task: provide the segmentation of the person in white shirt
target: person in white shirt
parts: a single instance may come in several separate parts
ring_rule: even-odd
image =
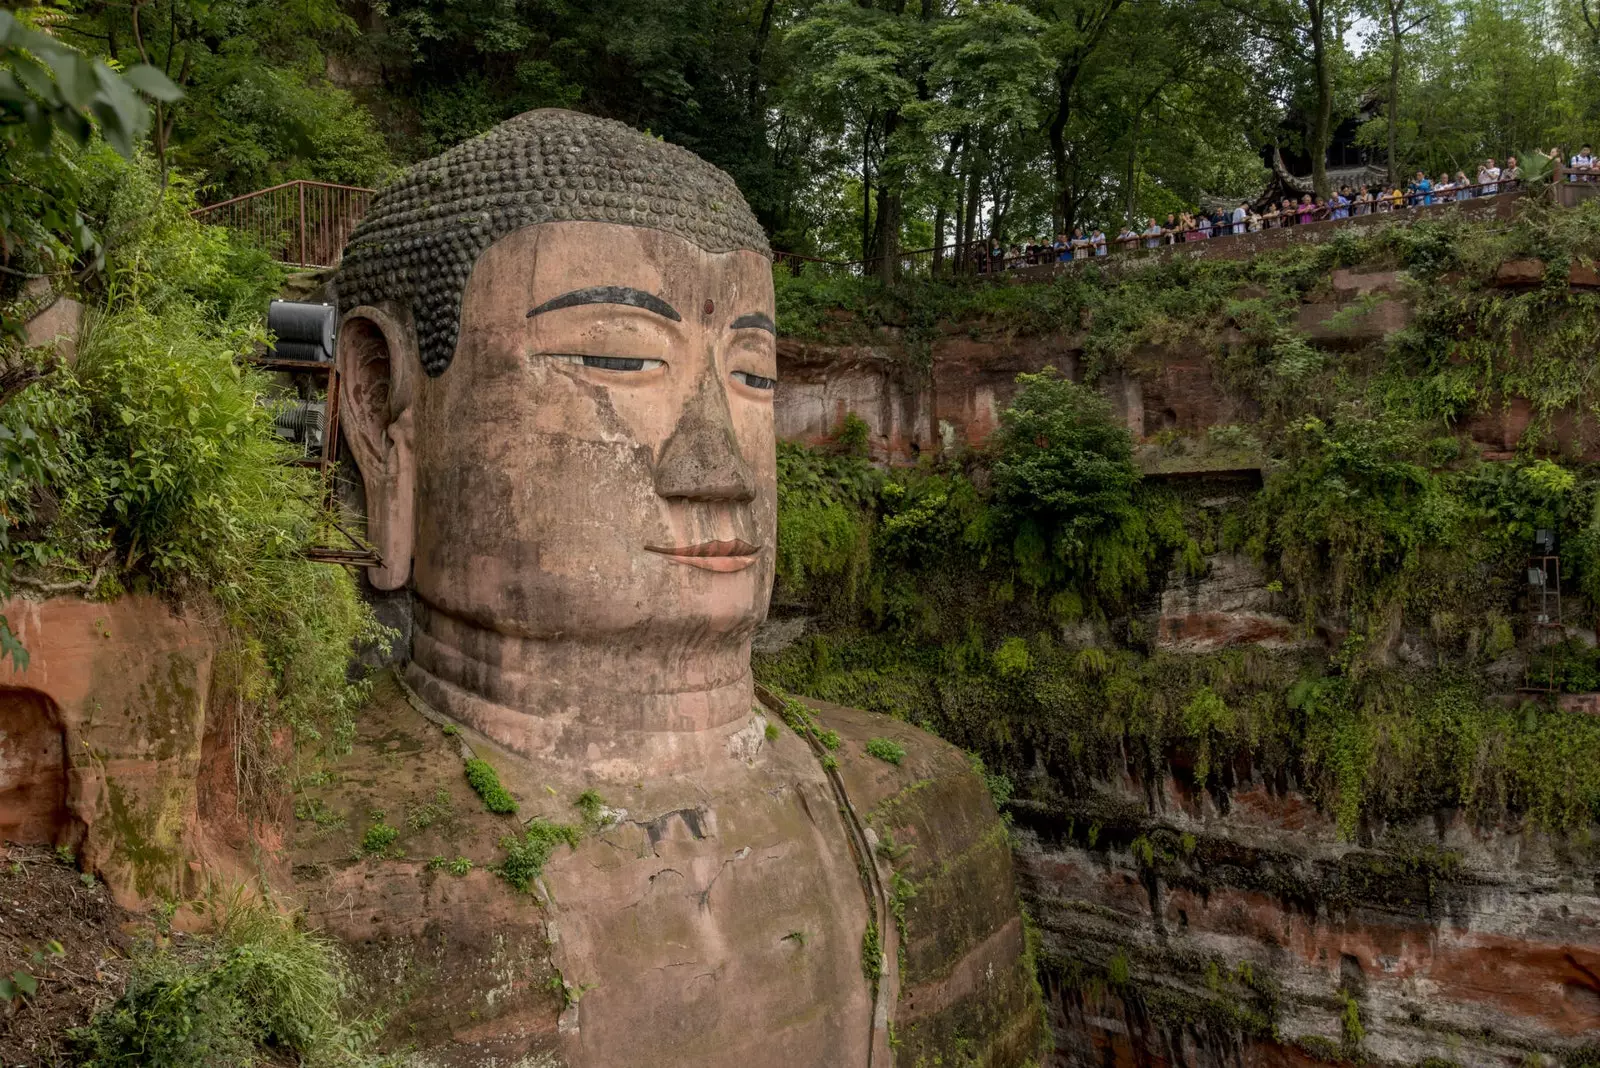
[[[1594,175],[1595,159],[1590,145],[1586,144],[1581,147],[1579,153],[1571,157],[1570,168],[1574,173],[1568,176],[1569,181],[1594,181]]]
[[[1155,248],[1159,246],[1165,231],[1159,222],[1152,216],[1148,221],[1148,226],[1143,232],[1143,248]]]
[[[1494,158],[1490,158],[1478,169],[1478,182],[1479,188],[1475,194],[1479,196],[1492,196],[1498,192],[1498,182],[1501,172]]]
[[[1242,203],[1232,212],[1232,233],[1236,235],[1242,234],[1246,232],[1246,223],[1248,212],[1247,204]]]
[[[1107,245],[1106,236],[1102,228],[1096,227],[1091,237],[1091,243],[1093,250],[1093,255],[1098,257],[1107,255]]]

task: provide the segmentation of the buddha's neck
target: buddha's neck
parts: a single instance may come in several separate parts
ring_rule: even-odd
[[[725,736],[744,728],[750,719],[753,697],[748,637],[686,634],[673,641],[534,639],[503,634],[419,604],[409,678],[425,699],[510,749],[530,758],[549,759],[624,779],[652,773],[669,773],[698,751],[719,749]]]

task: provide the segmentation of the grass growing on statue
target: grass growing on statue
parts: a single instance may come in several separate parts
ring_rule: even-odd
[[[501,876],[516,890],[523,893],[531,892],[533,882],[542,874],[545,865],[560,844],[565,844],[574,849],[579,845],[583,834],[580,828],[555,823],[536,816],[525,827],[520,835],[508,835],[501,839],[500,847],[506,853],[498,869]]]
[[[803,611],[816,619],[812,636],[755,664],[763,681],[790,691],[893,714],[934,730],[1014,778],[1042,761],[1057,789],[1088,798],[1095,780],[1129,771],[1160,776],[1174,750],[1190,754],[1200,784],[1227,785],[1234,755],[1249,753],[1258,768],[1290,772],[1353,838],[1367,819],[1401,819],[1458,804],[1483,819],[1520,814],[1551,830],[1580,830],[1600,816],[1600,766],[1584,757],[1600,745],[1600,722],[1580,714],[1498,700],[1485,672],[1516,646],[1519,582],[1535,529],[1555,529],[1563,545],[1564,583],[1594,599],[1600,591],[1600,480],[1586,469],[1545,460],[1477,463],[1435,414],[1419,415],[1386,364],[1376,374],[1305,402],[1324,411],[1258,427],[1274,461],[1262,493],[1222,508],[1144,484],[1131,464],[1130,442],[1095,395],[1053,374],[1027,376],[986,452],[886,474],[867,465],[849,428],[831,449],[780,445],[778,611]],[[1202,576],[1218,552],[1239,552],[1259,562],[1310,639],[1319,625],[1347,633],[1332,653],[1246,649],[1200,656],[1154,653],[1140,600],[1162,575]],[[1393,636],[1407,626],[1421,630],[1431,662],[1394,663]],[[1600,658],[1579,653],[1555,672],[1568,686],[1592,686]],[[1397,361],[1415,343],[1399,339]]]
[[[90,314],[75,366],[59,368],[0,409],[0,591],[19,589],[111,599],[130,589],[166,594],[202,610],[212,604],[230,639],[218,663],[219,678],[251,716],[239,733],[246,794],[252,798],[278,788],[269,735],[278,726],[292,727],[298,742],[337,749],[345,744],[367,687],[346,677],[354,645],[385,640],[346,570],[305,561],[302,551],[324,528],[316,474],[283,464],[290,454],[273,431],[269,380],[238,362],[264,339],[262,316],[283,275],[266,254],[189,218],[194,196],[180,176],[163,190],[146,161],[128,163],[101,146],[79,156],[84,210],[99,220],[106,249],[105,271],[84,284]]]
[[[336,948],[267,904],[247,901],[241,893],[216,911],[214,934],[160,947],[146,944],[136,956],[133,972],[122,996],[72,1035],[76,1061],[86,1068],[211,1068],[216,1065],[273,1062],[284,1056],[311,1066],[360,1066],[384,1063],[365,1053],[374,1030],[342,1016],[338,1008],[348,992],[344,965]]]
[[[498,814],[516,814],[519,805],[500,782],[498,775],[492,766],[482,759],[474,758],[466,761],[464,767],[465,776],[469,784],[482,800],[488,811]]]

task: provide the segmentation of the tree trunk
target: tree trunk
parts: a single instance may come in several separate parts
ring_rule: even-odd
[[[965,228],[966,224],[966,177],[963,168],[956,176],[956,197],[953,221],[955,228],[952,259],[955,268],[958,273],[964,264],[964,252],[967,241]]]
[[[1387,0],[1391,37],[1391,50],[1389,80],[1387,133],[1387,179],[1391,189],[1398,184],[1397,151],[1397,127],[1399,115],[1399,81],[1401,65],[1401,50],[1402,42],[1399,21],[1400,0]]]
[[[978,215],[981,187],[980,179],[975,169],[970,166],[970,152],[967,179],[966,208],[966,220],[965,225],[966,241],[969,245],[979,240],[978,227]]]
[[[760,113],[760,73],[766,47],[770,34],[775,4],[775,0],[765,0],[757,32],[749,53],[748,60],[750,69],[747,86],[747,114],[753,117]]]
[[[1053,213],[1057,215],[1062,225],[1067,221],[1067,203],[1069,198],[1067,157],[1064,133],[1070,117],[1071,107],[1070,98],[1075,75],[1063,65],[1057,72],[1057,107],[1049,128],[1049,139],[1053,176],[1055,183]]]
[[[1313,183],[1316,196],[1325,198],[1329,196],[1326,161],[1331,131],[1332,92],[1325,22],[1328,13],[1325,0],[1304,0],[1309,18],[1316,91],[1316,110],[1314,118],[1312,151]]]
[[[901,196],[898,188],[891,188],[880,180],[878,192],[878,208],[876,226],[876,275],[884,283],[892,283],[898,275],[900,253],[899,234],[901,226]]]
[[[877,276],[886,283],[893,282],[898,274],[900,249],[901,209],[904,180],[904,173],[897,166],[880,170],[878,185],[878,209],[875,227],[874,253],[877,259]],[[886,157],[890,154],[890,144],[898,129],[900,118],[898,110],[890,110],[884,118],[883,152]]]
[[[873,231],[872,204],[872,188],[870,164],[870,137],[871,121],[863,130],[862,175],[862,196],[861,255],[864,265],[871,257],[871,247]]]
[[[938,199],[935,214],[932,261],[930,271],[934,276],[939,274],[945,258],[943,247],[945,243],[945,228],[948,216],[949,198],[953,170],[960,151],[963,138],[961,132],[952,136],[951,143],[941,170]]]
[[[1143,108],[1135,114],[1131,132],[1126,185],[1124,217],[1131,225],[1136,205],[1137,169],[1139,134],[1142,123]],[[1134,227],[1135,230],[1143,227]]]

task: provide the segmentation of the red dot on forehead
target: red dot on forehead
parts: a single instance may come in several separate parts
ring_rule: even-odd
[[[714,311],[714,303],[711,299],[707,299],[704,304],[704,314],[711,315]]]

